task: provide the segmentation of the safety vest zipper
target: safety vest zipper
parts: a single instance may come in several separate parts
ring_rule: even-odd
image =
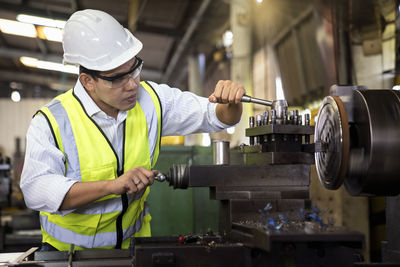
[[[121,195],[122,206],[122,210],[118,217],[117,216],[116,225],[117,241],[115,249],[121,249],[123,238],[123,231],[122,222],[123,216],[125,213],[127,209],[128,205],[128,198],[126,193],[125,193]],[[124,167],[125,161],[124,163],[125,155],[125,141],[126,123],[126,119],[123,123],[123,134],[122,155],[122,167],[121,172],[119,169],[118,172],[118,177],[124,173]]]
[[[122,159],[122,167],[120,171],[119,164],[119,160],[116,152],[111,144],[111,143],[103,131],[100,127],[87,113],[83,105],[79,99],[75,94],[73,91],[73,95],[75,98],[80,104],[83,110],[86,115],[94,124],[98,129],[105,139],[112,150],[116,159],[117,167],[117,178],[123,174],[124,172],[124,168],[125,146],[125,139],[126,119],[123,123],[123,136]],[[116,249],[120,249],[122,244],[123,237],[122,220],[123,216],[127,209],[128,205],[128,199],[126,193],[125,193],[121,195],[122,206],[122,210],[116,221],[116,234],[117,236]]]

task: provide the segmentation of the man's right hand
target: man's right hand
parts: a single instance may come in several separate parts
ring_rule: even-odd
[[[132,169],[131,169],[116,179],[88,182],[77,182],[73,184],[65,196],[59,210],[63,210],[76,209],[103,197],[111,194],[136,193],[143,191],[149,185],[153,184],[155,175],[159,174],[157,170],[148,170],[142,167],[137,167]]]
[[[116,194],[131,193],[129,194],[137,193],[145,189],[148,185],[152,185],[154,181],[154,177],[158,174],[158,170],[149,170],[142,167],[137,167],[129,170],[114,180],[112,180],[110,189],[112,194]]]

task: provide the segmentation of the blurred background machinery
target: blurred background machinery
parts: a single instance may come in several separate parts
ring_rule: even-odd
[[[41,241],[40,225],[37,212],[26,210],[21,210],[17,208],[19,204],[15,196],[17,190],[15,190],[16,186],[13,182],[12,174],[15,169],[9,157],[4,157],[0,154],[0,251],[4,252],[25,251],[29,249],[33,246],[37,246]],[[18,156],[13,158],[18,159]]]
[[[11,195],[12,191],[11,182],[11,177],[10,173],[11,169],[11,161],[9,157],[3,158],[3,157],[0,153],[0,207],[6,206],[10,205],[11,201]]]
[[[8,207],[11,203],[11,195],[12,191],[11,182],[11,177],[10,173],[11,169],[11,165],[10,158],[5,158],[4,159],[2,155],[0,155],[0,220],[1,218],[1,212],[3,207]],[[0,251],[4,250],[5,229],[0,225]]]

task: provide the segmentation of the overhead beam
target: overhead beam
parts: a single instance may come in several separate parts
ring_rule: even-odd
[[[44,41],[40,38],[36,38],[36,41],[40,50],[41,50],[42,54],[44,54],[44,55],[48,53],[48,49]]]
[[[7,46],[2,32],[0,32],[0,47],[6,47]]]
[[[194,33],[198,26],[205,12],[211,1],[212,0],[203,0],[199,8],[193,18],[183,37],[180,41],[175,52],[170,61],[162,78],[162,82],[168,82],[169,79],[172,73],[173,73],[178,62],[186,48],[189,41],[193,33]]]
[[[40,60],[52,61],[53,62],[62,63],[62,56],[57,54],[49,54],[45,55],[39,52],[35,52],[27,50],[19,49],[12,49],[10,48],[0,47],[0,57],[10,58],[15,59],[17,59],[23,56],[38,58]],[[146,68],[144,68],[141,73],[141,77],[144,79],[159,82],[161,81],[162,74],[160,71]],[[36,83],[35,79],[32,83]]]
[[[53,77],[46,75],[42,75],[20,72],[16,72],[10,71],[0,70],[0,81],[17,82],[26,83],[38,85],[45,85],[52,89],[57,90],[67,90],[73,87],[77,79],[57,79]]]
[[[48,17],[55,19],[63,20],[67,20],[69,19],[71,10],[66,10],[66,13],[61,12],[57,11],[41,9],[39,8],[31,7],[24,5],[13,4],[4,2],[1,3],[1,8],[3,11],[7,11],[12,12],[19,14],[20,13],[28,14],[37,16]]]
[[[184,32],[183,30],[169,29],[169,28],[153,26],[144,24],[140,22],[140,18],[147,4],[148,0],[141,0],[143,1],[135,0],[129,0],[128,17],[128,29],[133,33],[139,32],[144,33],[148,33],[167,36],[171,37],[180,38],[183,36]]]
[[[149,33],[153,34],[162,35],[175,38],[181,38],[184,34],[185,33],[183,30],[179,29],[174,29],[159,27],[147,25],[143,23],[138,22],[136,25],[136,32]]]
[[[71,10],[74,12],[78,10],[79,10],[79,5],[77,0],[73,0],[69,1],[71,2]]]
[[[26,50],[20,49],[16,49],[10,48],[0,47],[0,57],[13,58],[18,58],[24,56],[37,58],[37,59],[50,61],[60,63],[62,62],[62,56],[57,54],[43,54],[43,53]]]
[[[131,0],[129,1],[128,10],[128,28],[131,32],[135,32],[136,26],[136,24],[139,18],[140,14],[140,1],[138,0]],[[146,4],[147,0],[144,0],[143,4],[142,2],[142,6],[144,6]]]

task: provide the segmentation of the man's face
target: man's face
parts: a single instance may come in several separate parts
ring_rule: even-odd
[[[98,73],[102,76],[107,77],[119,77],[119,78],[112,81],[105,80],[101,78],[97,78],[97,81],[94,81],[95,85],[92,90],[88,90],[90,95],[97,105],[106,113],[111,116],[116,117],[119,110],[124,111],[130,110],[136,105],[138,89],[140,82],[140,74],[133,78],[132,73],[134,77],[135,72],[129,72],[139,64],[137,57],[135,57],[119,67],[109,71]],[[119,76],[124,73],[128,73],[125,75]]]

